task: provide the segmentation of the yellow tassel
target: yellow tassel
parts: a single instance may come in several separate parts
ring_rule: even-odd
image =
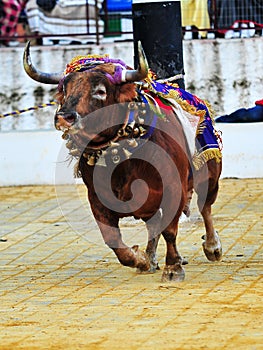
[[[208,149],[201,153],[200,154],[196,153],[193,157],[193,164],[196,170],[198,170],[207,162],[212,159],[216,159],[214,160],[218,163],[220,163],[222,159],[222,154],[220,150],[216,148],[214,149]]]

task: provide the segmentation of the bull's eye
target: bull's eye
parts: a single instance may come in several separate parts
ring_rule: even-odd
[[[102,84],[101,84],[97,86],[95,90],[94,88],[94,93],[92,95],[93,98],[101,100],[106,100],[107,93],[106,92],[106,87]]]

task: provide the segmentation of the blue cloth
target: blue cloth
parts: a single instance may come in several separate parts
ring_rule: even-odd
[[[243,108],[239,109],[232,113],[228,115],[224,115],[217,118],[214,120],[218,123],[242,123],[255,122],[259,122],[263,121],[263,106],[259,105],[247,109]]]

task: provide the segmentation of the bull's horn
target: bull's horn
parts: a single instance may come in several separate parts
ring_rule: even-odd
[[[63,72],[57,73],[48,73],[42,72],[35,68],[32,63],[30,53],[30,41],[28,41],[25,47],[23,57],[23,63],[24,69],[29,76],[34,80],[42,83],[49,84],[58,84],[61,79],[63,76]]]
[[[141,41],[138,41],[138,58],[139,62],[138,69],[136,70],[128,70],[126,71],[125,80],[127,82],[131,82],[140,81],[146,78],[148,74],[148,63],[142,46]]]

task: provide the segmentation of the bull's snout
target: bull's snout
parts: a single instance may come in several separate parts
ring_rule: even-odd
[[[64,128],[69,128],[74,124],[75,124],[78,119],[78,114],[75,112],[66,112],[58,111],[55,115],[55,125],[56,129],[61,130],[66,129]]]

